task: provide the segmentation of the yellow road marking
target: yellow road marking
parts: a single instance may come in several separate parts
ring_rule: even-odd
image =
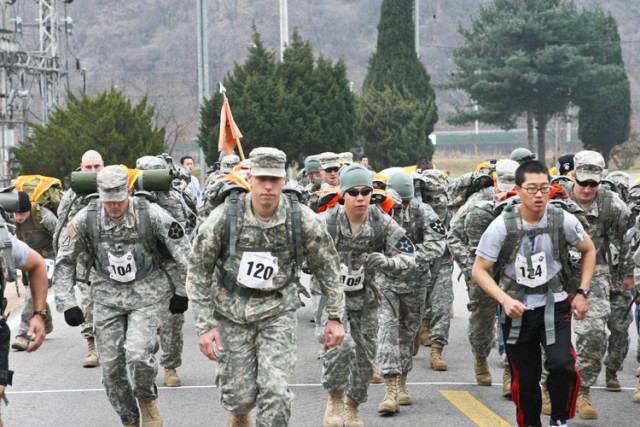
[[[507,422],[484,405],[467,391],[441,390],[440,393],[445,397],[465,415],[479,426],[482,427],[511,427],[511,424]]]

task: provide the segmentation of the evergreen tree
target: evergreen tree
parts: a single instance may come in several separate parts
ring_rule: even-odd
[[[630,131],[631,100],[629,79],[624,67],[617,24],[611,14],[606,14],[599,8],[583,11],[581,31],[585,33],[581,35],[581,39],[597,41],[596,43],[586,43],[581,46],[582,51],[594,59],[594,65],[583,74],[581,85],[585,90],[576,93],[575,103],[579,106],[579,137],[586,148],[600,152],[607,162],[611,151],[615,146],[628,140]]]
[[[580,43],[576,43],[576,33],[581,24],[579,14],[574,3],[562,0],[495,0],[490,5],[480,7],[478,16],[472,19],[470,29],[461,28],[459,32],[464,38],[464,44],[454,51],[453,59],[457,68],[447,87],[464,90],[472,101],[448,121],[454,123],[465,123],[476,119],[512,129],[517,118],[529,111],[534,115],[538,132],[538,158],[545,159],[545,134],[547,123],[551,117],[565,111],[574,93],[580,89],[580,75],[591,66],[592,59],[581,52]],[[477,113],[473,108],[476,103],[480,107]]]
[[[363,84],[362,94],[360,98],[356,132],[361,144],[374,167],[378,169],[393,165],[413,164],[422,157],[430,159],[433,153],[433,147],[428,137],[432,132],[437,119],[437,110],[435,104],[435,94],[430,84],[430,77],[415,53],[413,10],[414,0],[383,0],[378,31],[377,47],[369,62],[368,72]],[[390,99],[377,99],[384,96]]]
[[[106,164],[124,164],[133,168],[138,157],[151,154],[160,154],[167,149],[164,142],[165,130],[154,125],[154,108],[149,106],[145,96],[136,106],[120,91],[112,87],[109,91],[102,92],[92,97],[82,92],[79,97],[68,91],[66,107],[56,109],[50,114],[48,122],[43,125],[31,123],[33,134],[12,149],[14,171],[19,174],[39,174],[56,177],[62,179],[78,167],[83,153],[88,150],[93,149],[100,152]]]
[[[236,64],[233,72],[225,77],[223,84],[226,88],[235,120],[244,136],[242,140],[245,156],[249,155],[250,150],[258,146],[271,146],[285,151],[289,162],[294,160],[301,162],[306,155],[329,151],[344,151],[352,145],[354,139],[355,101],[349,89],[344,62],[339,61],[334,65],[320,54],[316,64],[310,43],[304,40],[297,29],[293,33],[290,46],[285,50],[283,62],[277,63],[273,51],[267,51],[254,26],[253,45],[249,49],[249,55],[244,65]],[[201,111],[202,117],[198,140],[211,164],[218,159],[217,147],[219,130],[219,115],[223,96],[217,94],[205,102]]]

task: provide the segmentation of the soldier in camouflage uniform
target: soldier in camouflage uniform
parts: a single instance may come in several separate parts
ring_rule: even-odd
[[[309,182],[305,187],[306,192],[314,192],[320,190],[323,180],[320,164],[319,157],[317,156],[309,156],[305,161],[305,165],[306,175]]]
[[[319,189],[325,189],[338,187],[339,183],[340,169],[341,166],[338,154],[331,152],[325,152],[319,155],[320,166],[320,170],[323,181]]]
[[[214,210],[200,228],[195,240],[187,278],[187,288],[193,308],[200,349],[205,356],[219,364],[217,382],[223,407],[229,412],[229,424],[234,427],[251,426],[250,410],[258,405],[256,427],[284,426],[288,424],[293,394],[286,383],[293,372],[296,358],[296,310],[301,306],[295,276],[299,259],[305,257],[309,268],[320,283],[330,320],[323,331],[323,343],[332,349],[343,342],[344,295],[339,282],[339,259],[326,230],[312,211],[282,194],[285,181],[285,153],[273,148],[255,148],[250,154],[252,165],[249,177],[252,191],[236,199],[229,195],[225,203]]]
[[[128,172],[120,166],[107,166],[97,174],[97,184],[100,197],[81,210],[68,225],[57,256],[53,280],[57,309],[64,313],[66,322],[73,327],[84,323],[83,311],[78,307],[74,292],[77,258],[88,259],[87,268],[94,267],[96,275],[90,289],[94,307],[95,337],[102,356],[103,380],[109,401],[125,426],[139,426],[141,416],[144,427],[162,427],[162,419],[156,406],[157,390],[155,385],[158,363],[152,352],[157,343],[156,331],[158,319],[168,310],[175,312],[185,311],[188,307],[184,287],[172,289],[159,266],[161,260],[157,247],[164,244],[182,274],[186,274],[186,263],[191,249],[183,227],[160,207],[141,198],[129,198]]]
[[[476,254],[476,249],[482,235],[494,218],[494,210],[497,200],[515,188],[515,172],[519,164],[513,160],[499,160],[496,165],[496,187],[485,188],[471,195],[462,207],[456,212],[451,221],[447,242],[450,249],[466,280],[469,299],[467,307],[470,313],[468,332],[469,341],[474,358],[474,367],[477,384],[483,386],[491,386],[492,380],[487,360],[491,349],[497,315],[497,304],[490,296],[481,289],[471,276],[471,271]],[[509,396],[511,392],[510,388],[511,378],[508,366],[505,366],[503,374],[503,396]]]
[[[408,236],[416,245],[416,271],[408,275],[390,275],[385,272],[374,277],[374,281],[381,293],[379,310],[378,349],[376,357],[376,364],[385,381],[385,398],[378,408],[379,413],[394,413],[399,411],[399,405],[412,405],[412,399],[406,387],[407,376],[412,367],[413,343],[422,323],[422,313],[428,285],[431,281],[430,266],[433,260],[444,255],[446,228],[431,207],[418,201],[414,196],[414,187],[412,177],[400,171],[389,178],[386,189],[387,193],[397,199],[392,214],[395,221],[406,230]],[[432,351],[443,350],[435,342]]]
[[[399,274],[410,274],[415,266],[415,247],[402,228],[376,205],[370,205],[372,190],[372,173],[357,163],[342,169],[340,180],[340,189],[345,205],[337,205],[321,215],[332,237],[340,258],[342,285],[346,295],[347,316],[345,320],[345,327],[349,332],[342,347],[325,348],[321,358],[323,365],[322,384],[329,393],[323,427],[360,427],[364,425],[358,414],[358,406],[367,400],[368,385],[373,373],[373,362],[376,355],[378,321],[379,291],[373,282],[375,277],[385,272],[394,277]],[[316,336],[322,337],[322,329],[331,313],[327,311],[327,306],[321,301],[320,310],[324,307],[316,323]]]
[[[15,215],[17,237],[41,255],[47,263],[49,268],[53,266],[54,257],[52,242],[52,237],[55,230],[57,218],[50,210],[37,204],[31,204],[29,196],[26,192],[19,191],[19,208]],[[26,295],[20,323],[17,335],[11,346],[15,350],[26,351],[30,343],[26,334],[29,328],[30,321],[33,316],[33,300],[30,289],[28,275],[23,273],[23,279]],[[46,306],[47,313],[45,325],[45,331],[48,335],[53,329],[52,318],[48,302]]]
[[[80,302],[85,321],[81,326],[80,331],[82,335],[87,341],[88,352],[83,361],[83,367],[88,368],[97,367],[99,363],[99,355],[95,343],[95,338],[93,318],[93,305],[90,294],[89,284],[84,282],[85,274],[83,263],[78,263],[76,283],[82,297]],[[54,247],[56,250],[59,245],[59,239],[64,238],[64,229],[67,225],[81,209],[87,206],[89,202],[88,198],[76,194],[70,187],[65,193],[58,207],[57,216],[58,219],[54,236]],[[80,166],[80,171],[85,172],[99,172],[104,166],[104,162],[100,154],[94,150],[88,150],[82,155]],[[93,271],[89,276],[89,283],[95,279]]]
[[[171,387],[177,387],[181,385],[181,381],[176,369],[182,364],[183,337],[184,313],[172,313],[168,310],[160,323],[160,343],[163,353],[160,359],[160,363],[164,368],[164,385]],[[185,230],[188,236],[195,226],[195,215],[189,208],[178,190],[173,188],[168,192],[152,192],[150,200],[166,210]],[[171,287],[175,291],[176,285],[180,286],[186,281],[186,277],[182,275],[170,254],[166,256],[162,263],[165,274],[164,280],[168,280]],[[166,169],[168,166],[163,158],[155,156],[144,156],[136,161],[136,169],[143,170]]]
[[[610,331],[609,343],[611,347],[609,355],[605,361],[608,386],[617,381],[616,372],[622,369],[622,363],[628,351],[629,343],[628,328],[631,321],[630,315],[624,312],[631,297],[629,292],[633,287],[633,264],[629,248],[629,242],[624,239],[627,230],[633,226],[635,219],[623,201],[610,191],[599,186],[605,165],[603,158],[598,152],[583,150],[575,155],[573,182],[570,193],[571,198],[582,208],[589,223],[588,232],[594,242],[597,252],[596,268],[591,286],[592,293],[589,312],[584,320],[575,323],[576,343],[578,358],[578,367],[582,380],[576,409],[582,419],[598,419],[598,413],[590,398],[589,388],[596,382],[607,347],[606,326]],[[618,275],[619,279],[613,278],[614,274]]]

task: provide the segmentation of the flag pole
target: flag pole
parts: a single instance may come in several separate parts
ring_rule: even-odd
[[[245,156],[242,147],[240,140],[240,138],[235,138],[235,141],[237,145],[239,152],[241,160],[245,160]],[[226,92],[226,88],[221,84],[223,83],[219,82],[219,91],[223,96],[224,99],[227,99]]]

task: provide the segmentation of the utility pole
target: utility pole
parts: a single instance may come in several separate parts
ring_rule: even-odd
[[[283,62],[284,54],[285,50],[289,44],[288,14],[288,0],[280,0],[280,61]]]
[[[37,0],[37,17],[35,22],[24,22],[22,17],[16,14],[14,18],[8,19],[10,11],[33,12],[33,6],[10,8],[19,0],[1,2],[2,21],[0,31],[0,181],[7,185],[11,177],[8,167],[9,149],[15,142],[15,130],[20,128],[23,140],[28,132],[26,122],[35,118],[27,116],[31,111],[29,107],[32,96],[30,88],[34,79],[39,85],[41,105],[41,111],[34,117],[45,124],[50,113],[60,103],[59,84],[61,75],[66,75],[67,71],[62,69],[60,65],[59,39],[61,24],[65,26],[67,35],[69,35],[72,21],[68,16],[59,21],[58,10],[58,3],[70,3],[74,0]],[[27,28],[38,28],[38,45],[31,49],[20,49],[35,37],[25,37],[23,31]]]
[[[201,109],[206,99],[210,98],[209,73],[208,46],[208,31],[207,8],[204,0],[197,0],[197,44],[198,88],[198,97],[199,109]],[[204,183],[206,168],[206,160],[202,148],[200,148],[199,153],[201,169],[200,178],[200,183]]]
[[[414,24],[415,42],[415,46],[416,54],[418,58],[420,57],[419,46],[420,46],[419,41],[419,0],[415,0],[414,3]]]

